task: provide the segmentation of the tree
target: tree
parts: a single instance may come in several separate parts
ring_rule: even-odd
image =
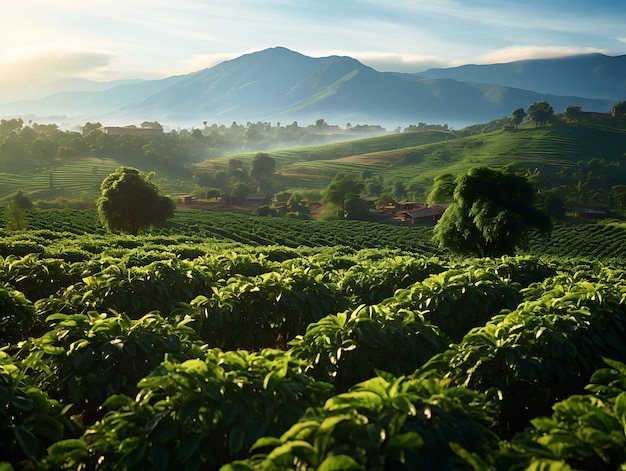
[[[11,199],[5,208],[5,217],[6,221],[5,228],[8,231],[14,231],[23,230],[28,227],[28,222],[24,211],[19,205],[15,199]]]
[[[526,111],[522,108],[517,108],[512,112],[511,119],[511,124],[512,124],[517,127],[518,125],[522,123],[522,122],[526,116]]]
[[[126,167],[121,167],[104,179],[101,185],[102,194],[98,201],[98,211],[102,222],[106,229],[114,232],[118,231],[125,232],[135,235],[154,226],[162,226],[166,220],[174,215],[175,206],[173,201],[165,196],[161,196],[155,184],[140,174],[137,169]]]
[[[614,117],[626,115],[626,101],[620,101],[615,104],[612,110],[612,113]]]
[[[252,168],[250,174],[253,180],[257,182],[261,186],[275,173],[276,167],[275,160],[266,153],[262,152],[258,152],[255,156],[252,162]]]
[[[343,173],[338,173],[323,192],[322,203],[324,207],[326,215],[332,215],[341,219],[355,219],[367,213],[366,203],[360,197],[364,187],[363,182],[352,175]]]
[[[435,179],[433,187],[427,198],[427,205],[433,205],[437,203],[445,203],[453,201],[454,191],[456,187],[456,180],[455,175],[448,173],[437,176]]]
[[[552,108],[545,100],[540,102],[536,102],[528,107],[528,115],[529,119],[535,122],[536,126],[542,126],[548,123],[551,119],[554,113]]]
[[[549,217],[534,206],[536,195],[532,186],[525,177],[516,174],[495,170],[482,166],[471,169],[457,180],[453,202],[444,213],[435,228],[435,238],[441,246],[457,252],[492,257],[513,254],[531,228],[535,228],[546,233],[551,230],[551,222]]]
[[[583,108],[579,105],[575,106],[568,106],[564,111],[563,115],[565,119],[569,122],[574,122],[579,120],[581,115],[582,109]]]

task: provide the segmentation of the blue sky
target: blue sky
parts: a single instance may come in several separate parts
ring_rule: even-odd
[[[283,46],[310,56],[349,55],[378,70],[416,72],[432,67],[443,67],[472,63],[488,63],[596,52],[612,55],[626,54],[626,7],[623,1],[591,0],[458,1],[454,0],[299,0],[20,0],[3,2],[0,11],[0,82],[46,81],[72,77],[106,80],[132,77],[155,78],[195,71],[244,54],[276,46]]]

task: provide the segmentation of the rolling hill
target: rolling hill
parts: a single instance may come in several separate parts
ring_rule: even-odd
[[[557,124],[541,128],[528,124],[513,132],[500,130],[462,137],[457,133],[434,131],[408,132],[352,141],[308,147],[272,150],[268,153],[276,159],[279,176],[276,184],[288,188],[323,188],[340,171],[392,179],[426,190],[430,187],[434,178],[443,173],[461,173],[474,166],[482,164],[493,167],[514,165],[519,169],[537,169],[553,185],[562,184],[558,175],[582,162],[587,162],[593,159],[603,159],[605,163],[614,165],[614,171],[604,184],[608,186],[626,183],[626,167],[623,163],[626,152],[626,119],[591,120],[578,124]],[[255,152],[229,155],[222,158],[209,160],[196,166],[198,170],[209,171],[226,169],[229,160],[234,158],[251,163]]]

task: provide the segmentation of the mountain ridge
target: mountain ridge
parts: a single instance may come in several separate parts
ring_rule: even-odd
[[[320,118],[336,122],[366,122],[396,126],[420,122],[445,122],[455,126],[487,121],[510,115],[513,110],[542,100],[549,101],[557,113],[572,105],[581,105],[585,111],[609,111],[616,100],[552,94],[498,84],[457,80],[449,77],[428,77],[438,69],[419,74],[380,72],[348,56],[310,57],[283,47],[275,47],[247,54],[189,74],[157,80],[120,85],[104,91],[84,92],[65,92],[41,99],[0,105],[0,115],[12,117],[22,114],[37,115],[46,114],[77,116],[83,119],[107,121],[130,121],[157,120],[167,123],[198,123],[204,121],[227,123],[234,121],[314,121]],[[609,81],[620,83],[621,79],[610,77]]]

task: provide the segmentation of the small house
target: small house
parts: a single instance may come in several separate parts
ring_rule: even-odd
[[[438,206],[431,207],[426,207],[410,211],[404,212],[404,221],[409,222],[413,224],[433,224],[437,222],[445,210],[445,208]]]

